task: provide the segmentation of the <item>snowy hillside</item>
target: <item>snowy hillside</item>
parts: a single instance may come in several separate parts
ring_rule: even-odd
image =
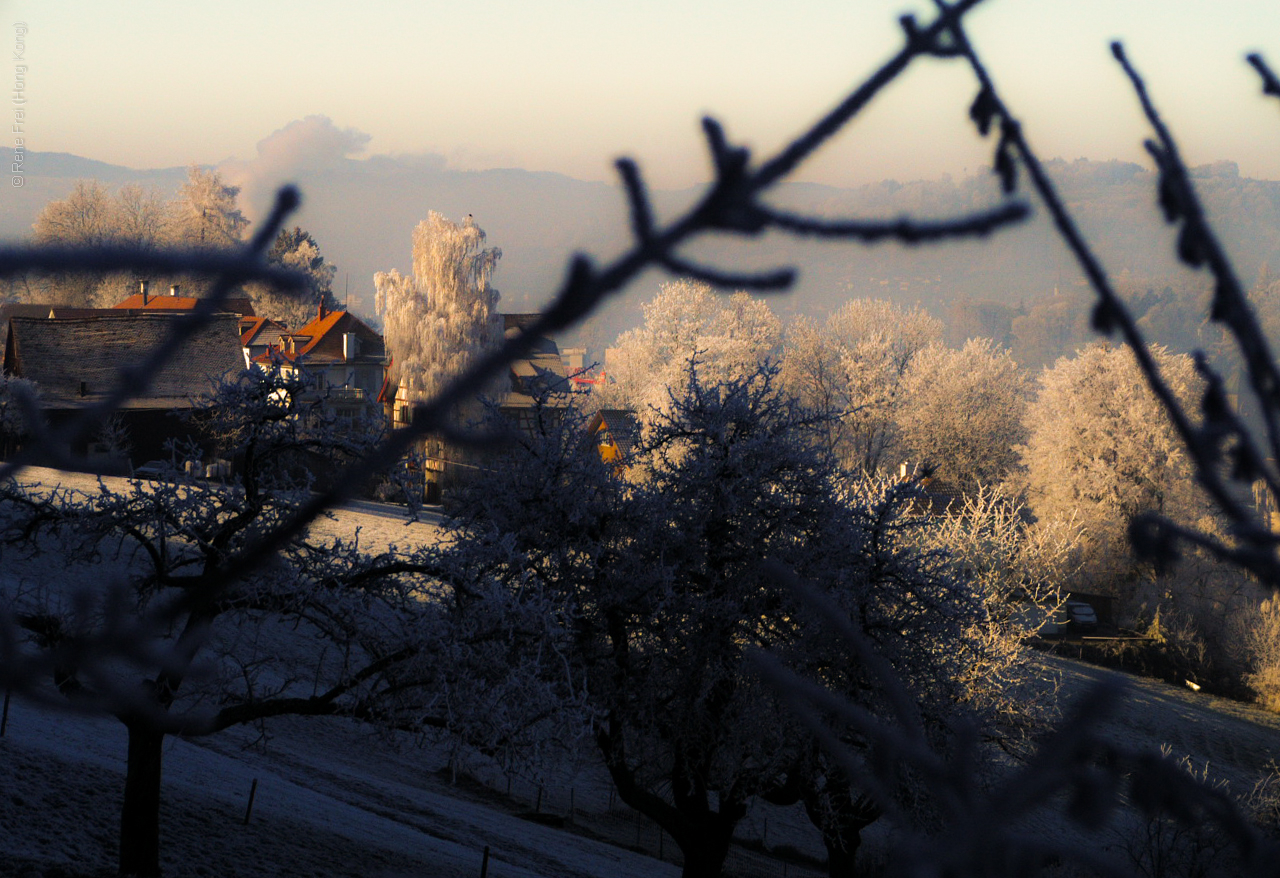
[[[588,878],[676,876],[677,866],[629,849],[634,843],[655,854],[662,841],[616,805],[602,776],[588,764],[550,782],[540,821],[527,796],[523,803],[448,770],[449,751],[344,719],[288,717],[272,721],[264,728],[240,727],[193,741],[170,738],[165,745],[161,822],[162,867],[167,878],[222,875],[406,878],[479,875],[485,848],[490,848],[489,875]],[[69,713],[49,685],[46,704],[14,698],[0,745],[0,878],[80,878],[114,875],[126,739],[122,724],[111,718]],[[1151,681],[1129,679],[1125,708],[1106,725],[1105,737],[1125,746],[1162,747],[1229,783],[1233,794],[1246,791],[1280,761],[1280,717],[1247,705],[1212,698]],[[438,517],[410,524],[397,508],[357,502],[316,527],[328,535],[350,537],[358,530],[369,546],[436,540]],[[784,845],[815,857],[822,848],[801,815],[763,807],[743,822],[741,835],[775,851]],[[810,876],[821,872],[738,848],[727,873],[748,876]],[[0,586],[8,590],[19,579],[61,583],[66,575],[65,559],[44,555],[37,569],[8,557],[0,569]],[[1054,659],[1067,698],[1075,697],[1112,672]],[[32,470],[26,478],[93,488],[93,478]],[[1117,852],[1121,841],[1114,833],[1089,839],[1069,834],[1081,843]],[[874,858],[884,849],[886,827],[877,825],[865,849]],[[1064,827],[1051,821],[1037,824],[1036,832],[1063,837]],[[576,820],[557,826],[575,807]],[[245,823],[251,790],[255,791],[251,815]],[[491,787],[501,773],[489,771]]]

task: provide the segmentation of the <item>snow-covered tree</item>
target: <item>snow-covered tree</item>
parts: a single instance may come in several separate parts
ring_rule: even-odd
[[[609,352],[607,367],[613,384],[598,389],[595,404],[631,409],[645,419],[650,409],[664,409],[670,401],[668,391],[681,385],[690,358],[699,359],[701,380],[713,384],[743,378],[754,373],[763,363],[776,359],[780,353],[781,325],[766,301],[738,292],[727,298],[718,294],[708,284],[685,279],[663,284],[655,297],[644,306],[644,325],[622,334]]]
[[[939,477],[966,490],[999,484],[1019,461],[1014,447],[1024,440],[1023,418],[1028,396],[1028,381],[1008,352],[987,339],[970,339],[959,352],[934,343],[913,356],[902,384],[900,408],[895,417],[904,448],[914,464],[936,471]]]
[[[136,184],[126,184],[118,189],[113,201],[111,213],[115,239],[150,251],[158,248],[171,240],[174,230],[172,205],[165,198],[161,190]]]
[[[984,643],[984,649],[972,651],[974,661],[962,670],[968,693],[983,714],[1007,735],[1006,745],[1025,745],[1056,716],[1052,687],[1027,684],[1031,678],[1046,682],[1047,669],[1038,665],[1034,671],[1028,639],[1039,632],[1065,600],[1066,587],[1080,566],[1081,527],[1073,520],[1031,522],[1025,506],[1008,491],[984,486],[960,499],[947,515],[933,517],[918,530],[922,545],[944,553],[962,577],[981,594],[987,613],[984,623],[970,633]]]
[[[837,607],[901,676],[938,729],[960,713],[986,723],[969,669],[987,654],[984,600],[948,556],[915,540],[920,523],[904,519],[910,486],[862,483],[843,487],[811,433],[820,420],[779,392],[773,366],[716,385],[700,380],[701,361],[693,360],[653,420],[632,466],[641,477],[619,480],[582,441],[573,421],[548,421],[547,437],[522,436],[508,464],[476,479],[460,503],[454,552],[474,566],[478,555],[493,558],[485,567],[514,593],[535,586],[559,608],[563,626],[542,652],[559,656],[582,682],[595,745],[623,800],[656,821],[683,850],[685,876],[717,876],[736,825],[755,796],[780,804],[803,802],[827,843],[834,875],[849,875],[861,831],[882,812],[847,771],[827,757],[776,690],[760,681],[747,658],[752,649],[766,648],[798,671],[857,700],[861,708],[882,714],[888,709],[860,657],[838,646],[786,582],[794,577]],[[1001,683],[1017,675],[1003,665]]]
[[[24,436],[31,432],[27,414],[38,409],[38,392],[36,386],[30,381],[5,374],[0,374],[0,459],[6,459],[20,444]]]
[[[236,246],[243,240],[244,232],[250,224],[237,205],[239,187],[228,185],[218,171],[191,165],[188,169],[188,179],[181,187],[173,204],[174,242],[198,248],[216,249]]]
[[[42,209],[33,226],[33,241],[38,244],[58,244],[93,248],[117,243],[116,216],[111,194],[104,184],[94,180],[79,180],[65,199],[52,201]],[[89,308],[97,303],[97,289],[102,281],[101,275],[79,272],[58,273],[38,287],[41,298],[50,304]]]
[[[1122,582],[1136,575],[1135,560],[1128,547],[1129,526],[1140,514],[1155,513],[1185,524],[1212,526],[1205,496],[1195,482],[1192,464],[1167,415],[1145,383],[1130,350],[1097,343],[1057,363],[1039,377],[1039,391],[1027,410],[1028,441],[1018,449],[1026,472],[1029,501],[1035,514],[1044,521],[1076,517],[1085,532],[1087,572],[1125,597],[1130,596]],[[1201,389],[1191,358],[1153,345],[1149,351],[1172,391],[1184,405],[1191,406]]]
[[[36,244],[55,243],[70,245],[99,246],[110,243],[115,239],[114,216],[111,194],[104,184],[95,180],[78,180],[66,198],[50,202],[42,209],[33,226],[33,239]]]
[[[799,321],[788,334],[784,362],[784,383],[809,407],[819,407],[836,415],[826,431],[825,442],[844,467],[871,474],[897,466],[904,452],[896,420],[905,398],[901,388],[913,356],[925,348],[941,341],[942,324],[920,308],[906,309],[884,300],[858,299],[849,301],[820,327],[808,321]]]
[[[425,558],[368,557],[354,544],[318,542],[300,534],[254,565],[244,564],[260,541],[283,528],[306,493],[293,475],[302,456],[338,464],[367,449],[314,425],[299,402],[302,384],[276,374],[252,373],[222,389],[198,419],[239,464],[233,485],[174,478],[82,493],[58,488],[23,488],[11,481],[0,487],[0,542],[8,572],[4,605],[29,640],[3,643],[9,673],[43,671],[74,706],[114,715],[128,730],[128,752],[119,846],[120,875],[159,875],[161,769],[166,735],[198,736],[280,715],[348,715],[418,727],[433,722],[426,707],[441,691],[438,673],[452,665],[423,658],[429,644],[441,642],[442,619],[449,611],[424,569]],[[35,576],[25,588],[21,571],[45,568],[56,562],[59,577]],[[77,591],[77,580],[93,586]]]
[[[67,198],[50,202],[41,212],[33,226],[35,242],[95,248],[117,244],[149,252],[164,246],[226,249],[240,244],[249,222],[235,205],[239,189],[225,184],[218,172],[190,166],[187,179],[174,199],[167,199],[160,190],[127,183],[113,194],[99,180],[79,180]],[[44,302],[82,307],[110,307],[138,290],[137,282],[144,279],[158,288],[177,282],[187,294],[199,295],[210,286],[208,279],[196,276],[160,277],[147,273],[66,272],[54,276],[46,287],[33,292]]]
[[[377,311],[383,320],[385,341],[392,357],[391,380],[406,388],[412,402],[429,399],[473,361],[479,353],[501,341],[502,326],[497,308],[499,293],[490,283],[502,253],[499,248],[484,248],[486,235],[469,214],[460,225],[433,211],[413,231],[413,275],[405,276],[396,271],[376,273]]]
[[[270,264],[304,273],[309,279],[308,287],[303,290],[286,293],[278,292],[263,284],[249,285],[248,291],[253,301],[256,314],[279,322],[295,330],[303,326],[316,316],[318,306],[323,303],[328,311],[337,310],[339,306],[331,288],[337,268],[325,261],[318,244],[310,233],[296,226],[292,230],[282,229],[267,254],[267,260]]]

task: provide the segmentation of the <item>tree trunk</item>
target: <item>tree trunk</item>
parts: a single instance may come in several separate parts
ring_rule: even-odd
[[[142,878],[156,878],[160,875],[159,860],[159,823],[163,733],[150,728],[145,722],[127,724],[128,734],[127,770],[121,819],[119,858],[119,875]]]
[[[828,878],[856,878],[856,856],[860,841],[859,834],[854,834],[849,838],[839,840],[824,838],[828,861]]]
[[[806,812],[814,826],[820,830],[827,853],[829,878],[853,878],[857,874],[856,857],[861,841],[861,832],[881,816],[881,809],[870,797],[854,793],[846,775],[837,768],[830,768],[826,775],[826,782],[821,788],[808,788],[802,797]]]
[[[719,878],[729,849],[732,833],[732,824],[728,824],[727,831],[720,831],[723,827],[709,828],[707,832],[685,835],[680,846],[684,862],[681,878]]]

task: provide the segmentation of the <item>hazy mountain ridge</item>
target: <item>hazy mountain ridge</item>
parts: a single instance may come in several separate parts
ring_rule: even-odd
[[[626,203],[616,185],[518,169],[455,171],[435,157],[379,155],[366,160],[343,159],[294,174],[306,201],[295,222],[311,231],[339,272],[334,289],[340,298],[349,285],[353,308],[366,312],[373,307],[372,277],[378,270],[409,270],[411,230],[432,209],[456,219],[471,213],[504,253],[497,280],[505,308],[524,311],[546,301],[559,283],[571,252],[582,250],[603,262],[630,245]],[[955,297],[1030,302],[1083,282],[1041,208],[1031,199],[1037,213],[1034,221],[983,240],[922,247],[820,243],[773,234],[744,242],[720,237],[697,242],[687,254],[708,263],[738,268],[795,263],[802,271],[795,295],[775,301],[781,313],[827,313],[851,296],[876,296],[925,305],[940,314]],[[1173,255],[1175,237],[1156,206],[1156,177],[1152,171],[1131,163],[1053,160],[1046,167],[1109,272],[1155,283],[1180,271]],[[958,180],[889,181],[848,189],[813,183],[784,184],[769,195],[770,202],[790,210],[827,217],[944,218],[989,206],[998,200],[998,183],[991,174]],[[1263,264],[1280,270],[1280,182],[1242,178],[1233,162],[1221,162],[1196,169],[1196,184],[1245,284],[1251,284]],[[45,202],[64,196],[76,179],[91,175],[113,186],[134,182],[174,190],[184,178],[183,168],[135,170],[63,153],[27,153],[25,187],[9,189],[0,232],[7,239],[23,238]],[[652,273],[595,320],[593,334],[603,341],[637,319],[637,303],[651,297],[660,277]],[[699,189],[653,192],[656,213],[670,218],[699,195]],[[258,180],[258,188],[268,193],[276,181]],[[13,151],[0,149],[6,162]]]

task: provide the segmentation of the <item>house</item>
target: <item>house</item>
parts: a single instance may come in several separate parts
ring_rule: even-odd
[[[509,363],[506,377],[495,392],[493,399],[502,415],[519,428],[527,432],[537,430],[535,418],[538,409],[564,410],[573,388],[569,380],[565,363],[554,340],[542,336],[535,340],[533,349],[525,356]],[[401,383],[394,394],[393,425],[400,428],[411,421],[411,403],[407,388]],[[532,324],[540,315],[534,313],[502,314],[505,335],[508,339]]]
[[[3,360],[4,373],[33,381],[39,391],[44,414],[55,431],[117,389],[123,369],[140,363],[171,337],[172,324],[178,313],[98,312],[86,317],[45,317],[15,316],[10,318]],[[194,436],[174,413],[192,408],[200,398],[211,393],[220,381],[243,370],[244,364],[237,331],[239,316],[219,313],[195,331],[160,369],[151,375],[146,388],[121,405],[117,414],[135,462],[168,456],[166,441]],[[83,461],[90,466],[103,466],[110,451],[93,438],[80,438],[54,451]]]
[[[256,362],[263,362],[263,358],[269,351],[282,349],[283,343],[282,338],[289,332],[283,324],[264,317],[250,316],[241,316],[239,323],[240,339],[244,354],[246,367],[250,367]]]
[[[568,377],[566,366],[555,341],[545,336],[534,340],[534,348],[525,356],[509,363],[507,385],[496,400],[500,413],[520,430],[530,434],[539,428],[536,418],[545,416],[548,411],[561,412],[566,408],[573,389]],[[503,314],[505,338],[510,338],[523,331],[540,317],[535,313]]]
[[[934,517],[948,517],[962,515],[967,503],[966,493],[961,487],[938,477],[932,469],[923,469],[918,465],[910,465],[904,462],[900,464],[897,481],[901,484],[914,484],[917,490],[905,508],[912,514]]]
[[[566,365],[554,340],[539,336],[528,354],[509,363],[505,377],[493,393],[493,400],[501,417],[528,435],[533,435],[559,423],[573,391],[567,373]],[[423,462],[424,494],[430,502],[438,502],[446,476],[459,468],[463,470],[482,464],[462,461],[465,455],[457,449],[449,448],[440,437],[425,437],[419,450]],[[388,387],[381,397],[392,402],[392,424],[397,429],[412,423],[412,404],[408,388],[401,384],[395,389],[393,401]],[[510,338],[531,326],[541,316],[535,313],[502,314],[505,337]]]
[[[640,422],[632,411],[617,409],[600,409],[592,416],[586,425],[585,432],[588,438],[595,446],[603,462],[612,465],[617,473],[625,471],[640,440]]]
[[[355,420],[380,417],[387,372],[386,351],[382,336],[349,311],[330,311],[320,303],[316,318],[297,330],[279,332],[279,346],[268,348],[252,361],[262,365],[277,363],[285,372],[298,371],[314,380],[314,391],[326,412],[341,420]]]

